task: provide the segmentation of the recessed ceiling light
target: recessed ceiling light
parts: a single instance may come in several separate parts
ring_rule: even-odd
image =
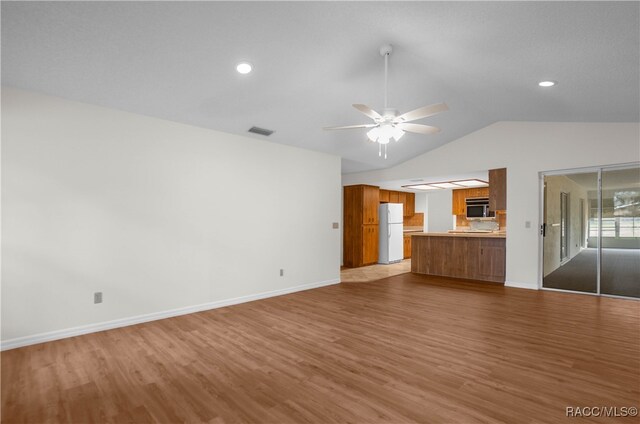
[[[537,84],[541,87],[551,87],[556,85],[557,83],[554,81],[541,81]]]
[[[251,72],[252,70],[252,66],[250,63],[246,62],[241,62],[237,64],[236,69],[240,74],[247,74]]]

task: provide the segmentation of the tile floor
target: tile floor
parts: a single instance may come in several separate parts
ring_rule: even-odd
[[[378,280],[384,278],[406,273],[411,272],[411,259],[406,259],[398,263],[387,265],[378,264],[356,268],[343,268],[341,271],[341,282],[366,282]]]

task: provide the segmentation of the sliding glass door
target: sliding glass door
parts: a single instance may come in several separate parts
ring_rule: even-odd
[[[601,178],[602,194],[601,271],[600,283],[601,293],[611,295],[640,298],[640,167],[626,169],[602,170]]]
[[[598,268],[597,253],[597,245],[589,245],[585,236],[589,230],[587,226],[586,212],[581,205],[588,204],[593,200],[597,205],[598,172],[589,172],[560,174],[544,176],[545,199],[544,203],[543,272],[543,287],[548,288],[593,293],[597,293]]]
[[[640,298],[640,165],[632,166],[596,168],[580,171],[556,172],[543,175],[542,248],[542,287],[547,289],[636,298]]]

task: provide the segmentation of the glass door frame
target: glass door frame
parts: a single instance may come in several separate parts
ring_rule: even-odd
[[[569,293],[636,300],[640,302],[640,298],[601,293],[601,271],[602,247],[602,173],[608,171],[630,169],[640,167],[640,162],[630,162],[621,164],[562,169],[561,170],[545,171],[539,172],[539,231],[538,242],[539,248],[538,285],[538,289],[543,290]],[[544,272],[544,237],[543,233],[545,202],[545,177],[580,173],[597,173],[597,194],[598,216],[598,234],[596,246],[596,257],[597,287],[595,293],[553,288],[548,288],[543,286]]]

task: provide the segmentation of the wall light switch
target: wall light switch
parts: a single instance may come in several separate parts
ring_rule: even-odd
[[[337,222],[333,222],[332,227],[334,229],[338,229],[339,227],[339,223]]]
[[[94,295],[94,304],[97,304],[102,303],[102,292],[95,292]]]
[[[525,228],[531,228],[531,221],[525,221]]]

